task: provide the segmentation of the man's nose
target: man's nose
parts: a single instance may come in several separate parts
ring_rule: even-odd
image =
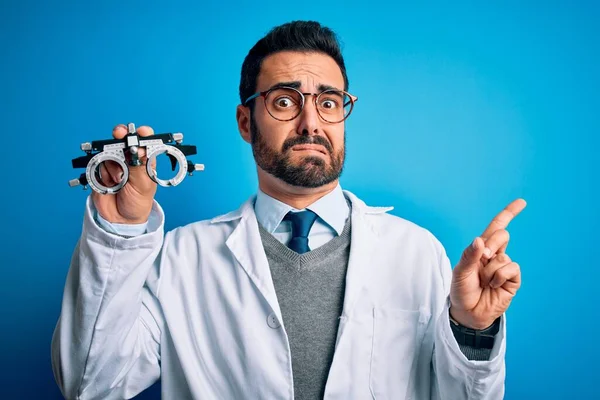
[[[300,135],[317,135],[321,133],[321,120],[317,111],[314,95],[310,95],[305,97],[305,103],[303,109],[301,113],[298,117],[299,121],[297,132]]]

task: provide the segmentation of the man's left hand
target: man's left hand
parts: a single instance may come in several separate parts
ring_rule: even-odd
[[[519,265],[511,260],[506,251],[509,239],[509,235],[506,229],[511,220],[519,214],[526,206],[526,202],[522,199],[516,199],[495,217],[480,237],[475,238],[472,244],[465,249],[459,262],[454,268],[450,294],[451,305],[450,312],[452,318],[462,325],[474,329],[484,329],[492,325],[494,321],[506,311],[521,284],[521,274]]]

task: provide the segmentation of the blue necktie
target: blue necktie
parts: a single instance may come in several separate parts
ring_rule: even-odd
[[[317,216],[313,211],[307,210],[300,212],[289,212],[284,218],[284,220],[289,220],[292,224],[292,238],[288,244],[288,247],[299,254],[303,254],[309,251],[308,238],[309,231],[316,220]]]

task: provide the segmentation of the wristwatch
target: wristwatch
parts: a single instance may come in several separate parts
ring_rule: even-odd
[[[495,335],[499,332],[501,317],[498,317],[491,326],[482,330],[474,329],[461,325],[450,316],[450,325],[455,338],[460,345],[464,345],[478,349],[492,349],[494,344]]]

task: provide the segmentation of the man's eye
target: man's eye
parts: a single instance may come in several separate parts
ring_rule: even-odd
[[[278,107],[283,108],[287,108],[293,106],[294,102],[289,98],[285,97],[282,97],[275,100],[275,105]]]
[[[326,99],[322,101],[321,102],[321,106],[323,109],[332,110],[337,108],[338,106],[338,102],[332,99]]]

